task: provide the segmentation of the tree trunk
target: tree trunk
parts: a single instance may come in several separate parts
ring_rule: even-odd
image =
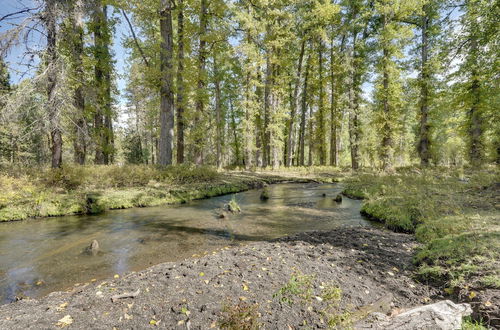
[[[178,19],[177,23],[178,25],[178,32],[177,36],[178,44],[178,53],[177,84],[177,164],[181,164],[184,163],[184,81],[183,77],[184,73],[184,7],[183,0],[178,0],[177,4],[179,8]]]
[[[110,38],[107,19],[106,6],[103,6],[99,0],[94,8],[93,18],[94,50],[95,64],[94,71],[97,93],[97,103],[94,116],[95,145],[95,164],[108,164],[112,157],[113,149],[112,143],[113,139],[112,124],[111,93],[111,61],[109,49]]]
[[[330,116],[331,120],[330,125],[330,166],[338,166],[339,150],[339,146],[338,141],[340,136],[339,121],[340,123],[338,104],[338,95],[340,95],[341,84],[340,75],[336,78],[335,72],[334,49],[333,36],[332,38],[330,58],[330,74],[331,88],[330,111]],[[340,49],[340,53],[343,53],[344,49],[345,41],[345,35],[342,38]]]
[[[220,79],[218,69],[218,64],[215,56],[213,60],[214,70],[215,97],[216,127],[216,164],[218,169],[222,169],[222,145],[223,131],[222,133],[223,128],[221,98],[221,94]]]
[[[76,86],[74,90],[73,101],[74,106],[77,112],[75,126],[74,149],[74,162],[81,165],[85,164],[87,147],[87,138],[88,132],[87,123],[85,119],[85,104],[83,88],[84,71],[83,66],[83,61],[84,43],[83,39],[84,33],[84,5],[82,0],[77,0],[72,8],[73,11],[70,20],[73,30],[72,43],[73,59],[74,73],[76,82]]]
[[[429,104],[429,82],[430,77],[428,65],[428,38],[429,14],[429,6],[424,4],[424,15],[422,16],[421,29],[421,78],[420,101],[420,130],[418,150],[422,166],[428,166],[430,158],[429,146],[430,142],[429,133],[430,126],[428,122]]]
[[[382,130],[382,147],[381,154],[382,166],[385,171],[391,170],[393,165],[392,163],[393,149],[392,129],[389,124],[389,122],[392,118],[391,117],[391,107],[389,97],[389,93],[390,75],[388,69],[387,62],[389,59],[389,52],[387,48],[383,48],[383,92],[382,109],[384,118],[383,123]]]
[[[172,5],[171,0],[162,0],[162,4],[160,20],[161,46],[160,51],[161,73],[161,86],[160,91],[161,95],[160,118],[159,164],[164,166],[172,164],[172,160],[174,124],[173,75],[173,55],[173,43],[172,38],[173,34],[172,19]]]
[[[288,137],[286,147],[287,147],[286,160],[286,166],[289,167],[292,165],[292,156],[294,148],[294,126],[295,118],[298,106],[298,94],[300,86],[300,81],[302,69],[302,64],[305,51],[305,44],[307,40],[303,39],[301,45],[301,49],[298,62],[297,74],[295,78],[295,84],[291,101],[291,111],[289,123],[288,128]]]
[[[306,125],[307,103],[308,83],[310,64],[310,56],[309,54],[306,64],[303,90],[301,102],[301,119],[299,131],[299,165],[304,167],[305,163],[305,131]]]
[[[359,84],[360,77],[358,64],[357,41],[358,32],[353,32],[353,51],[352,60],[350,66],[350,76],[351,78],[348,95],[349,99],[349,136],[351,159],[351,168],[355,170],[359,169],[359,113]]]
[[[270,115],[271,95],[271,91],[272,69],[272,65],[270,59],[270,54],[267,54],[266,63],[265,88],[264,86],[264,123],[263,130],[264,134],[263,139],[263,167],[267,167],[269,163],[270,157],[270,132],[269,127]]]
[[[482,117],[480,111],[480,83],[478,78],[477,59],[479,51],[476,36],[471,36],[471,55],[472,61],[471,65],[472,69],[471,71],[472,81],[470,91],[472,99],[472,103],[468,114],[469,120],[470,152],[469,150],[471,163],[475,166],[477,166],[481,164],[484,158],[484,148],[482,138],[483,128]]]
[[[318,46],[318,63],[319,85],[319,89],[318,112],[318,121],[317,125],[318,135],[318,149],[320,161],[320,165],[322,166],[326,165],[326,130],[325,115],[324,102],[325,94],[323,76],[323,46],[322,41],[319,41]]]
[[[240,145],[237,132],[237,127],[236,118],[232,102],[230,102],[231,119],[231,123],[233,134],[234,139],[235,151],[236,165],[241,165],[241,156]]]
[[[62,164],[62,137],[60,125],[60,118],[59,108],[55,99],[57,80],[57,61],[56,40],[57,36],[56,25],[56,0],[46,0],[46,4],[44,18],[46,28],[47,36],[47,101],[49,124],[51,140],[51,164],[52,168],[59,168]]]
[[[198,75],[196,107],[196,114],[194,126],[195,128],[195,135],[194,152],[195,162],[198,166],[203,163],[203,148],[204,144],[203,139],[205,133],[204,130],[205,100],[204,94],[206,83],[206,42],[207,24],[208,26],[207,15],[208,5],[207,0],[201,0],[200,15],[199,41],[198,58]]]
[[[254,118],[251,118],[250,107],[251,98],[250,93],[250,74],[248,71],[246,75],[245,86],[245,123],[243,135],[244,139],[244,157],[245,169],[250,170],[253,164],[252,153],[253,136],[251,130],[252,126],[251,123]]]

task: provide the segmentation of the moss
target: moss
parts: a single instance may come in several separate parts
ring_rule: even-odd
[[[418,278],[450,287],[461,287],[471,283],[481,287],[499,275],[495,269],[500,269],[500,239],[497,235],[500,231],[500,224],[498,220],[498,185],[495,183],[500,181],[500,172],[494,166],[480,170],[453,170],[441,168],[429,169],[408,168],[402,169],[391,175],[382,175],[366,173],[346,179],[344,194],[348,196],[364,198],[362,212],[370,218],[382,222],[390,229],[415,234],[417,239],[424,244],[415,259],[418,269]],[[462,177],[467,177],[468,181],[458,180]],[[494,279],[491,284],[495,285]]]
[[[0,221],[22,220],[27,218],[31,216],[27,209],[24,207],[15,205],[13,206],[8,206],[1,209],[0,210]]]
[[[473,232],[457,235],[451,235],[438,239],[433,240],[422,248],[416,255],[415,260],[419,267],[419,274],[422,278],[427,279],[431,278],[442,285],[447,283],[452,286],[461,286],[473,280],[479,284],[483,284],[482,279],[492,276],[497,276],[496,272],[500,269],[500,232],[478,233]],[[432,272],[438,269],[441,271]]]
[[[382,199],[366,201],[362,206],[361,212],[365,215],[374,220],[382,222],[390,229],[401,232],[412,233],[415,231],[416,222],[415,218],[412,214],[411,209],[403,208],[393,204],[394,201]]]
[[[285,181],[291,178],[268,174],[237,174],[227,173],[223,176],[210,167],[174,166],[163,168],[151,166],[136,166],[67,166],[57,170],[39,170],[19,169],[8,174],[0,173],[0,206],[0,221],[21,220],[32,217],[57,216],[76,214],[97,214],[109,209],[118,209],[153,206],[168,204],[184,203],[188,201],[244,191],[264,184]]]

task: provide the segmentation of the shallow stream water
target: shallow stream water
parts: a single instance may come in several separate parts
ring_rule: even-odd
[[[261,241],[310,230],[327,230],[343,225],[371,225],[360,214],[360,202],[344,197],[342,203],[337,203],[332,199],[342,190],[337,184],[281,184],[269,186],[270,200],[260,201],[260,189],[178,205],[110,211],[101,215],[87,216],[70,216],[5,223],[0,223],[0,302],[7,303],[24,296],[39,297],[53,291],[66,289],[76,284],[137,270],[166,261],[176,261],[197,255],[203,255],[227,246],[255,241]],[[219,215],[224,204],[233,198],[237,200],[243,211],[239,214],[233,214],[221,219]],[[100,246],[100,252],[94,256],[82,252],[96,239]]]

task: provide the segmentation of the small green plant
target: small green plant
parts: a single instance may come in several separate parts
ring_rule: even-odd
[[[489,276],[484,276],[480,281],[483,286],[496,289],[500,289],[500,276],[496,275],[487,275]]]
[[[347,329],[353,328],[352,327],[352,315],[349,311],[345,311],[340,313],[327,315],[327,323],[330,328]]]
[[[223,306],[218,322],[218,326],[222,329],[237,330],[257,330],[260,326],[259,321],[260,315],[258,311],[258,304],[250,304],[243,302],[241,302],[236,305],[232,304],[227,304]]]
[[[280,302],[287,303],[291,306],[297,298],[302,302],[310,302],[312,298],[313,294],[313,286],[314,276],[310,275],[305,275],[294,273],[291,277],[287,284],[278,290],[278,292],[273,295],[274,298],[278,297]]]
[[[337,286],[333,284],[327,284],[323,289],[321,293],[321,297],[322,299],[330,304],[338,304],[340,301],[342,297],[342,289]]]
[[[483,325],[481,321],[477,321],[468,316],[463,319],[461,330],[487,330],[488,328]]]
[[[236,200],[236,196],[235,198],[234,194],[232,198],[227,205],[227,209],[228,211],[233,213],[237,213],[241,212],[241,208]]]

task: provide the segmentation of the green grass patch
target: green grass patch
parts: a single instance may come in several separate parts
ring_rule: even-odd
[[[0,221],[21,220],[32,217],[45,217],[78,214],[97,214],[107,210],[154,206],[179,203],[243,191],[268,184],[297,178],[283,177],[273,173],[264,174],[229,172],[218,172],[214,167],[185,165],[164,167],[137,165],[115,166],[79,166],[67,165],[60,169],[11,167],[0,168]]]
[[[353,177],[347,178],[344,195],[363,198],[362,212],[367,216],[383,223],[392,230],[416,234],[417,239],[424,244],[415,258],[420,279],[434,282],[447,288],[473,286],[481,288],[488,287],[497,288],[499,284],[500,258],[500,207],[498,198],[500,191],[500,172],[496,166],[477,170],[438,168],[429,169],[407,168],[401,169],[390,175],[366,173]]]

